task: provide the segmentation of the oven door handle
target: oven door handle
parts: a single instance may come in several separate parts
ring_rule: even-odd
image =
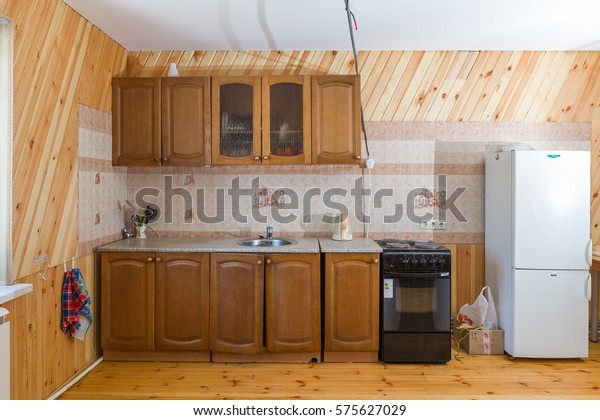
[[[400,273],[384,273],[383,276],[385,278],[391,277],[400,278],[416,278],[414,277],[423,278],[434,278],[449,277],[451,273],[447,272],[425,273],[420,272],[416,273],[398,272]]]

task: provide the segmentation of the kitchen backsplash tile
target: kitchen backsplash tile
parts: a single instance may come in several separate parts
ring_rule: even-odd
[[[162,206],[173,203],[172,220],[161,218],[152,226],[159,234],[169,236],[220,235],[242,236],[262,233],[267,225],[273,225],[278,233],[293,236],[330,235],[331,227],[321,219],[343,206],[350,211],[355,237],[365,235],[367,228],[357,217],[370,206],[371,219],[368,229],[370,237],[390,236],[395,237],[429,238],[444,242],[482,243],[483,239],[483,193],[484,153],[500,150],[503,145],[516,142],[524,142],[537,149],[590,150],[591,130],[589,124],[561,123],[388,123],[368,123],[367,127],[371,155],[377,163],[371,174],[357,166],[335,165],[291,166],[238,166],[203,168],[128,168],[127,197],[134,199],[135,194],[145,188],[154,189],[159,196],[150,201]],[[432,194],[443,192],[450,196],[461,188],[465,190],[453,203],[461,214],[448,216],[448,229],[444,231],[421,231],[415,217],[431,213],[438,217],[444,206],[424,206],[416,208],[410,194],[424,189]],[[290,193],[285,197],[290,201],[276,206],[253,206],[253,196],[267,189],[271,194],[283,187]],[[357,199],[352,192],[357,186],[377,191],[381,194],[375,202]],[[249,195],[241,195],[238,205],[232,201],[235,182],[242,188],[252,191]],[[195,213],[191,219],[182,220],[184,207]],[[440,190],[440,175],[445,175],[445,190]],[[216,222],[208,221],[209,217],[217,218]],[[192,203],[192,207],[186,207],[186,201]],[[166,200],[167,193],[175,196]]]
[[[78,111],[78,210],[78,256],[83,256],[91,253],[94,247],[113,241],[121,237],[120,231],[124,224],[123,214],[118,207],[118,202],[124,203],[127,198],[127,168],[113,167],[111,162],[112,158],[112,130],[111,115],[101,111],[80,104]]]
[[[264,233],[266,226],[274,226],[275,234],[295,237],[331,235],[332,226],[322,219],[343,207],[349,211],[354,236],[387,237],[430,239],[446,243],[483,243],[484,154],[499,150],[506,144],[525,143],[535,149],[590,150],[591,125],[587,123],[402,122],[366,123],[370,155],[377,163],[371,172],[356,165],[307,165],[126,168],[111,167],[110,116],[81,105],[80,110],[80,194],[79,231],[80,255],[92,247],[119,237],[124,220],[117,203],[142,198],[161,207],[161,216],[150,226],[158,235],[167,237],[214,236],[253,236]],[[438,219],[445,209],[448,223],[446,231],[421,231],[417,217],[431,214]],[[446,207],[438,200],[436,205],[413,206],[415,202],[424,203],[423,198],[429,196],[446,199]],[[369,199],[357,197],[357,188],[371,189],[372,194]],[[371,221],[367,225],[359,216],[370,213]],[[101,223],[94,224],[96,213],[101,215]],[[101,183],[96,184],[96,174],[100,174]],[[365,144],[361,155],[366,156]]]

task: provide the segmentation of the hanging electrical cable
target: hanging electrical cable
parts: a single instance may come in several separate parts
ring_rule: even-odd
[[[344,0],[345,2],[349,29],[354,60],[355,68],[356,75],[360,75],[359,72],[358,58],[355,43],[353,31],[352,23],[354,23],[354,30],[358,30],[357,22],[350,8],[349,4],[349,0]],[[366,154],[369,159],[370,155],[364,117],[364,113],[362,103],[362,99],[360,99],[361,126],[365,142]]]

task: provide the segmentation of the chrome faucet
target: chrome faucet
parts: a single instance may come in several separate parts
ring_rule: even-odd
[[[266,229],[266,238],[268,239],[272,239],[273,235],[273,227],[269,226]]]

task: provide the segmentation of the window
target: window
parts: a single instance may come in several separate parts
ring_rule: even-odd
[[[12,21],[0,15],[0,284],[11,284],[12,247],[11,210],[12,182],[12,30],[13,32]]]

